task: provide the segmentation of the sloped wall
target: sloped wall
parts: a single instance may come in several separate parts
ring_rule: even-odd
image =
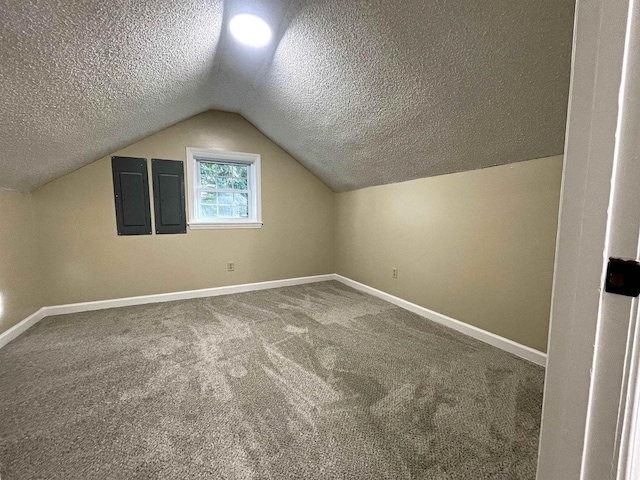
[[[40,229],[45,278],[48,287],[46,303],[52,305],[204,288],[330,273],[334,272],[334,192],[238,114],[209,111],[177,124],[119,151],[115,155],[141,157],[152,158],[185,160],[186,147],[219,149],[262,154],[262,204],[264,227],[259,229],[209,230],[188,230],[188,234],[128,236],[117,236],[110,157],[106,157],[33,191],[37,222]],[[227,272],[227,261],[235,261],[235,272]]]
[[[440,313],[544,352],[547,344],[562,166],[562,155],[495,167],[369,188],[336,195],[336,267],[337,273]],[[398,279],[392,278],[392,267],[399,268]]]
[[[34,222],[32,206],[32,198],[30,194],[4,190],[0,190],[0,334],[33,313],[43,306],[42,281],[37,243],[37,231]]]

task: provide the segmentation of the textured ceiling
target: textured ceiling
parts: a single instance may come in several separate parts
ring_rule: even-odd
[[[562,153],[569,78],[573,15],[572,0],[494,1],[445,0],[411,1],[177,0],[0,0],[0,187],[28,191],[171,124],[210,108],[238,111],[335,190],[340,191],[552,155]],[[247,11],[260,14],[275,28],[273,45],[259,51],[239,46],[228,35],[226,25],[233,13]]]

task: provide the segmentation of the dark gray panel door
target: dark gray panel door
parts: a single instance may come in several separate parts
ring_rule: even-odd
[[[152,171],[154,194],[155,224],[155,229],[157,234],[163,234],[186,233],[185,194],[183,161],[152,159]]]
[[[116,215],[116,219],[118,235],[142,235],[151,234],[150,200],[149,195],[147,162],[145,158],[119,157],[113,156],[112,161],[112,169]]]

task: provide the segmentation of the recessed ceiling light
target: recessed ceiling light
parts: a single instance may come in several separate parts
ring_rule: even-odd
[[[254,47],[261,47],[267,45],[271,39],[271,30],[269,26],[263,19],[251,14],[238,14],[233,17],[230,22],[229,27],[232,34],[239,42]]]

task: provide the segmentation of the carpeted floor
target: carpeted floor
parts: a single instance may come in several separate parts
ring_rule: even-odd
[[[0,461],[3,480],[42,479],[534,479],[543,387],[543,369],[509,354],[432,323],[409,312],[333,281],[250,293],[49,317],[0,350]]]

